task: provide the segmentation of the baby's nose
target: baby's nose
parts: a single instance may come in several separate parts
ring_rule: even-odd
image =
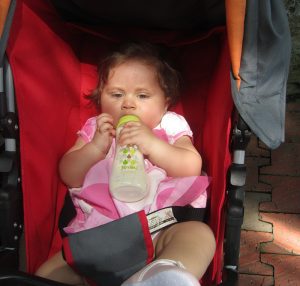
[[[122,105],[122,109],[135,109],[136,107],[134,100],[129,98],[125,98]]]

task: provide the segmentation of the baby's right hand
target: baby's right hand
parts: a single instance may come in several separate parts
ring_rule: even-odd
[[[112,143],[112,141],[115,136],[115,130],[113,124],[113,119],[111,115],[106,113],[102,113],[97,117],[96,122],[97,127],[93,138],[91,141],[91,144],[95,144],[94,145],[99,151],[100,152],[106,155]]]

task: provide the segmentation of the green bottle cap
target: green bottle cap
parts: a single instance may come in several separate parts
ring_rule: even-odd
[[[122,116],[119,120],[118,125],[117,123],[117,128],[127,123],[128,122],[133,122],[131,121],[138,122],[139,120],[139,118],[137,116],[133,115],[126,115]]]

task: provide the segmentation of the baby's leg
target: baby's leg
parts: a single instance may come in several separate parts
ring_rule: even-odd
[[[38,276],[59,282],[60,282],[71,285],[87,285],[82,277],[81,277],[75,272],[72,269],[65,261],[62,256],[62,252],[60,251],[53,256],[43,264],[41,265],[35,274]]]
[[[160,233],[153,241],[156,259],[151,263],[136,273],[123,283],[122,286],[151,286],[155,285],[166,286],[172,285],[177,286],[199,286],[199,279],[203,276],[214,255],[215,249],[215,240],[212,232],[206,224],[194,221],[190,221],[173,225]]]
[[[214,255],[215,249],[215,238],[210,228],[205,223],[194,221],[185,222],[176,224],[165,230],[159,235],[155,244],[155,249],[156,259],[168,259],[181,262],[186,269],[188,271],[199,279],[203,276]]]

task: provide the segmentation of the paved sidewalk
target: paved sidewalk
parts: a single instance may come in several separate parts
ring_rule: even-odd
[[[268,286],[274,285],[279,286],[300,286],[300,97],[287,102],[286,121],[286,141],[277,149],[272,151],[267,148],[253,135],[247,153],[246,161],[247,167],[247,175],[244,223],[242,227],[239,273],[240,271],[239,286],[255,285]]]

